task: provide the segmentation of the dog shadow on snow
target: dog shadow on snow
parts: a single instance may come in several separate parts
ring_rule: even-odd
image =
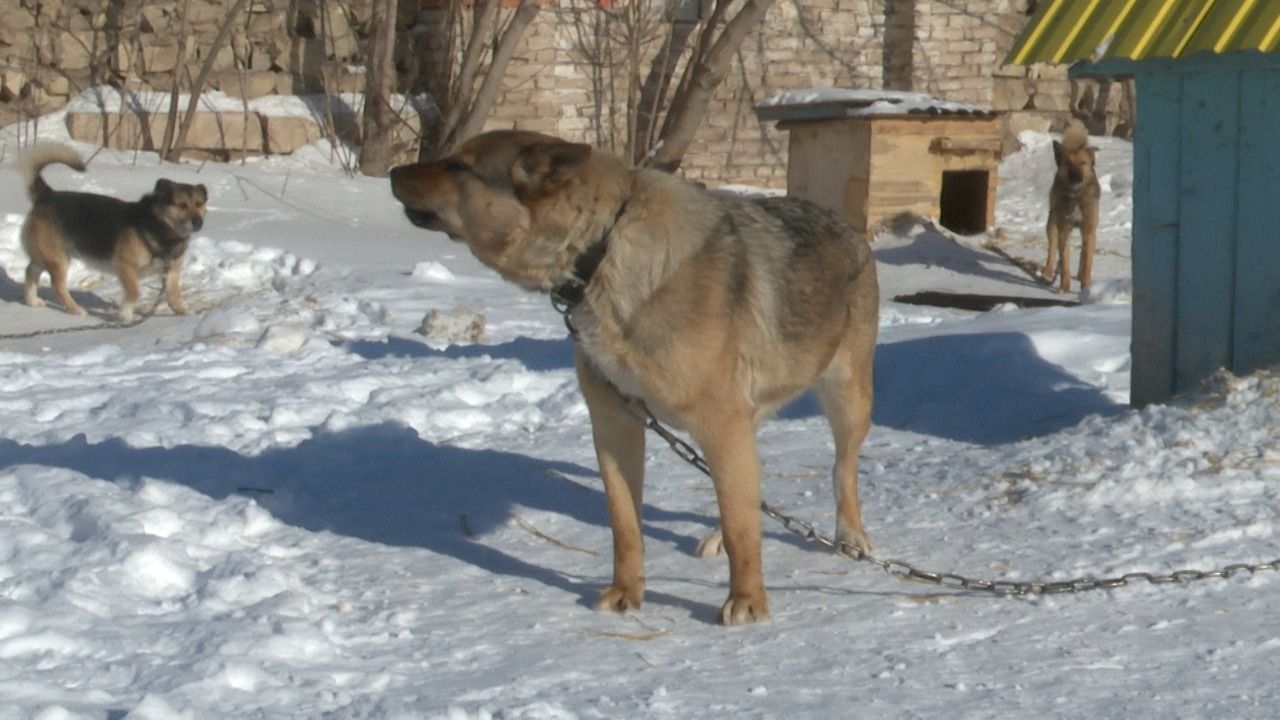
[[[298,445],[248,456],[217,446],[133,447],[116,438],[90,443],[81,435],[59,444],[31,446],[0,438],[0,469],[26,464],[66,468],[94,478],[126,482],[149,477],[184,485],[211,497],[250,495],[285,523],[313,531],[326,531],[387,545],[425,548],[497,574],[526,578],[564,591],[589,606],[610,573],[608,524],[602,489],[594,467],[491,449],[467,449],[424,441],[412,429],[393,422],[332,432],[320,430]],[[875,425],[977,443],[1009,442],[1071,426],[1089,414],[1118,412],[1121,408],[1093,387],[1040,358],[1025,335],[1005,334],[936,336],[882,345],[877,349]],[[600,528],[601,552],[589,576],[579,576],[519,559],[485,540],[486,535],[510,525],[522,509],[550,511]],[[573,350],[571,341],[523,339],[502,345],[461,347],[438,351],[412,340],[350,345],[351,350],[369,358],[391,355],[511,358],[534,370],[571,369]],[[675,521],[711,530],[715,517],[645,505],[645,537],[691,554],[699,538],[661,526]],[[649,589],[647,599],[657,604],[685,608],[695,617],[711,621],[719,608]],[[818,404],[807,395],[783,410],[782,418],[819,416]],[[770,540],[808,547],[783,530],[765,530]]]
[[[1041,357],[1029,337],[1015,331],[931,336],[877,345],[874,363],[873,429],[883,427],[974,444],[997,445],[1046,435],[1072,427],[1090,415],[1114,415],[1126,409],[1097,388]],[[778,413],[784,420],[822,415],[818,401],[808,393]]]
[[[72,298],[92,316],[110,320],[109,312],[114,306],[94,292],[72,288],[68,288]],[[24,303],[25,292],[22,278],[11,278],[5,268],[0,268],[0,302]],[[46,309],[51,309],[69,318],[76,318],[67,314],[51,288],[48,275],[44,274],[37,291],[38,296],[46,302]]]
[[[149,478],[185,485],[212,498],[240,495],[252,497],[284,523],[320,533],[325,531],[387,545],[422,548],[454,558],[496,574],[527,578],[564,591],[586,606],[592,604],[611,573],[610,540],[603,491],[594,468],[497,450],[460,448],[424,441],[411,428],[391,423],[333,432],[321,432],[291,448],[272,449],[252,457],[216,446],[133,447],[116,438],[90,443],[82,434],[60,444],[31,446],[0,438],[0,470],[26,464],[69,469],[94,478],[120,482]],[[519,559],[486,540],[486,535],[510,524],[522,512],[547,510],[600,528],[600,556],[591,560],[590,575],[579,576]],[[686,535],[654,523],[694,523],[710,532],[715,518],[645,505],[645,534],[650,542],[670,543],[691,557],[701,529]],[[695,617],[713,621],[718,608],[651,590],[646,596],[654,603],[683,607]]]
[[[424,341],[393,336],[383,341],[360,340],[335,343],[342,348],[367,360],[375,360],[389,357],[412,358],[434,357],[455,359],[489,357],[495,359],[509,359],[518,361],[531,371],[540,372],[562,369],[574,369],[574,353],[573,342],[569,338],[547,339],[520,337],[498,344],[454,344],[439,350],[429,347]]]
[[[888,428],[974,444],[997,445],[1043,436],[1073,427],[1089,416],[1118,414],[1127,408],[1096,387],[1042,357],[1028,335],[1006,331],[929,336],[879,344],[875,353],[873,427]],[[344,343],[345,348],[368,359],[399,357],[491,358],[516,360],[532,371],[572,369],[574,352],[572,340],[520,338],[496,345],[456,345],[437,351],[419,341],[394,337],[382,342],[364,341]],[[809,392],[781,409],[777,416],[787,421],[822,416],[817,399]]]
[[[873,427],[885,427],[969,443],[1000,444],[1041,436],[1074,426],[1090,414],[1113,415],[1126,408],[1061,367],[1042,358],[1029,337],[1014,331],[927,336],[917,339],[879,344],[875,354]],[[386,341],[355,341],[342,346],[368,360],[386,357],[425,357],[513,359],[534,372],[573,368],[572,340],[520,338],[498,345],[456,345],[437,351],[416,340],[393,337]],[[777,416],[790,420],[822,416],[822,410],[813,394],[806,394],[782,409]]]

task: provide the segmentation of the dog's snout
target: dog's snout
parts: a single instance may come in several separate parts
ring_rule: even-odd
[[[389,170],[389,179],[393,187],[400,186],[416,181],[424,165],[420,163],[397,165]]]
[[[415,225],[422,228],[435,230],[439,228],[440,218],[435,212],[415,210],[407,206],[404,209],[406,217]]]
[[[1083,172],[1078,168],[1073,166],[1068,169],[1068,177],[1071,183],[1078,184],[1082,182],[1084,178]]]
[[[411,192],[410,187],[413,181],[413,171],[416,165],[400,165],[392,168],[389,172],[389,178],[393,196],[402,203],[407,203]]]

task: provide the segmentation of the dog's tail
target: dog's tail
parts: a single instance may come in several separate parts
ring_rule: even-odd
[[[1088,132],[1084,124],[1078,119],[1072,118],[1068,123],[1063,132],[1061,141],[1063,148],[1066,152],[1072,152],[1087,146],[1089,141]]]
[[[44,181],[40,174],[44,167],[51,164],[62,164],[80,172],[85,171],[85,164],[79,153],[69,146],[55,143],[37,143],[21,156],[19,163],[19,168],[30,199],[34,202],[52,192],[52,188]]]

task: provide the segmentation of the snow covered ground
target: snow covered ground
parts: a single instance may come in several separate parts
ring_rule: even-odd
[[[1280,573],[1042,597],[1000,598],[912,583],[819,550],[767,520],[764,551],[773,620],[731,630],[713,624],[727,587],[727,563],[690,554],[716,515],[710,483],[651,440],[646,512],[648,595],[641,613],[598,615],[588,607],[610,576],[609,534],[585,414],[571,371],[571,343],[547,300],[506,286],[458,246],[409,226],[381,180],[343,176],[319,145],[297,156],[226,165],[161,165],[153,155],[100,151],[84,176],[51,167],[50,184],[137,198],[161,176],[208,185],[211,210],[184,272],[191,317],[161,313],[138,326],[0,338],[0,720],[268,718],[616,718],[1000,717],[1273,718],[1280,695]],[[998,233],[957,240],[925,223],[903,223],[876,241],[883,298],[874,430],[864,448],[862,494],[866,524],[881,556],[988,579],[1047,580],[1264,562],[1280,558],[1280,376],[1220,377],[1192,398],[1139,411],[1128,410],[1130,160],[1126,143],[1101,140],[1104,213],[1096,292],[1080,307],[976,313],[896,303],[891,298],[920,290],[1054,296],[985,244],[1038,261],[1051,161],[1047,136],[1026,134],[1026,148],[1003,163]],[[768,501],[828,531],[833,524],[828,433],[813,401],[802,399],[761,429]],[[19,142],[8,129],[0,181],[0,336],[99,324],[120,295],[116,280],[81,269],[73,277],[88,319],[20,305],[24,259],[16,236],[28,203],[11,164]],[[42,137],[61,136],[56,115],[41,122]]]

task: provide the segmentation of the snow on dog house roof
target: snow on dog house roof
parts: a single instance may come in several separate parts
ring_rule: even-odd
[[[923,93],[902,91],[825,87],[817,87],[783,92],[756,104],[755,110],[760,120],[824,120],[856,117],[929,116],[949,115],[987,117],[995,116],[993,111],[972,105],[942,100]]]
[[[965,233],[981,232],[993,223],[997,170],[1002,147],[999,118],[993,111],[916,92],[825,87],[786,91],[754,106],[759,119],[779,121],[779,128],[788,131],[787,194],[805,198],[841,213],[856,229],[867,232],[883,220],[907,211],[938,219],[946,228]]]

